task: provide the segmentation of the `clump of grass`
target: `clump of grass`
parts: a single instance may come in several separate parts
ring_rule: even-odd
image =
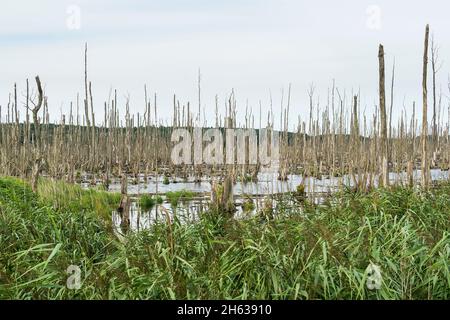
[[[77,182],[81,182],[82,178],[81,172],[80,171],[76,171],[75,175],[75,179]]]
[[[243,211],[246,213],[252,212],[255,208],[255,205],[252,199],[250,198],[245,198],[247,199],[243,202],[242,207]]]
[[[163,203],[163,199],[162,197],[158,195],[156,196],[152,196],[145,194],[139,198],[139,204],[142,209],[147,211],[154,207],[156,203],[157,204],[161,204]]]
[[[295,199],[296,200],[300,202],[304,202],[306,200],[306,196],[305,185],[302,183],[297,186],[295,191],[293,195]]]
[[[161,182],[165,185],[169,185],[170,184],[169,177],[168,176],[164,176],[163,178],[163,182]]]
[[[152,196],[145,194],[139,198],[139,204],[141,208],[142,209],[146,211],[147,211],[154,207],[156,201]]]
[[[37,192],[38,196],[44,201],[50,205],[52,205],[55,210],[86,211],[91,211],[95,212],[106,221],[111,221],[111,212],[118,207],[120,200],[120,194],[103,191],[90,188],[88,189],[84,189],[78,185],[70,184],[60,181],[54,181],[47,179],[41,179],[39,182]]]
[[[296,191],[297,195],[302,195],[302,197],[305,193],[305,186],[304,184],[300,184],[296,187]]]
[[[155,195],[155,200],[156,204],[162,204],[163,202],[163,198],[161,196],[157,195],[156,197]]]
[[[187,201],[192,200],[195,194],[193,192],[186,190],[181,190],[179,191],[171,191],[166,193],[166,198],[171,205],[175,207],[177,206],[180,200]]]
[[[273,219],[274,216],[273,199],[269,198],[266,198],[264,201],[263,207],[260,211],[259,213],[260,217],[264,220],[268,220]]]

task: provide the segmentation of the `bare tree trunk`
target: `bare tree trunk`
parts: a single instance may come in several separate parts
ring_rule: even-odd
[[[222,201],[221,199],[222,208],[225,212],[226,214],[231,215],[234,213],[234,209],[233,192],[233,181],[232,177],[228,175],[225,179],[224,181],[223,188]]]
[[[380,43],[378,56],[379,60],[379,90],[381,126],[381,139],[380,143],[381,151],[381,166],[382,164],[381,173],[382,171],[381,184],[385,187],[389,185],[389,179],[387,151],[387,124],[386,115],[385,92],[385,76],[384,53],[384,48]]]
[[[85,101],[84,99],[85,111],[86,123],[88,128],[90,127],[89,112],[89,106],[88,85],[87,65],[87,49],[88,51],[87,42],[85,45],[85,71],[84,75],[85,87]]]
[[[37,187],[40,170],[41,156],[41,133],[39,121],[38,117],[38,113],[42,106],[44,98],[43,93],[41,82],[39,76],[36,76],[35,79],[37,85],[38,93],[38,103],[34,104],[34,108],[31,110],[33,115],[33,120],[35,136],[34,140],[35,148],[35,153],[33,166],[32,171],[31,183],[33,192],[37,190]]]
[[[91,118],[92,122],[91,135],[91,153],[92,161],[91,168],[93,175],[94,173],[96,162],[96,156],[95,129],[95,116],[93,106],[93,102],[92,89],[91,82],[89,82],[89,91],[91,110]]]
[[[391,160],[392,156],[392,116],[393,110],[394,90],[395,70],[395,59],[394,59],[392,71],[391,91],[390,94],[390,102],[389,121],[389,141],[388,146],[389,160]]]
[[[438,49],[436,48],[434,40],[434,36],[432,34],[431,43],[431,51],[432,59],[431,57],[432,69],[432,83],[433,89],[432,87],[433,93],[433,106],[432,127],[432,133],[433,151],[436,150],[436,145],[438,133],[437,130],[437,125],[436,120],[437,122],[436,114],[437,116],[436,109],[436,75],[438,71],[436,66],[437,60]]]
[[[429,171],[428,165],[427,152],[428,126],[427,119],[427,74],[428,52],[429,30],[429,25],[427,25],[426,28],[424,45],[423,66],[423,78],[422,82],[423,94],[423,104],[422,127],[422,153],[421,157],[422,185],[425,188],[427,188],[429,183],[428,171]]]

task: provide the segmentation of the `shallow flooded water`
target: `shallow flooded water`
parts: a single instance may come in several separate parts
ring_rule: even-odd
[[[279,181],[276,174],[258,174],[258,182],[237,182],[234,186],[234,195],[265,195],[289,192],[295,191],[296,187],[304,181],[306,193],[327,193],[335,191],[342,185],[353,186],[353,181],[350,176],[346,175],[342,177],[334,177],[324,176],[320,179],[312,177],[304,177],[300,175],[288,175],[288,181]],[[211,189],[211,184],[206,177],[199,182],[195,182],[193,178],[184,181],[180,178],[175,178],[177,183],[163,184],[163,177],[159,177],[157,182],[155,177],[149,178],[146,184],[142,175],[138,184],[128,184],[128,193],[133,195],[148,194],[163,194],[170,191],[175,191],[188,190],[197,193],[210,193]],[[438,169],[431,169],[431,176],[433,181],[448,179],[449,172]],[[390,179],[392,182],[407,181],[407,173],[390,173]],[[116,192],[120,192],[120,182],[114,181],[109,187],[109,191]],[[414,179],[420,182],[420,170],[414,171]]]
[[[128,193],[135,196],[130,209],[130,230],[137,231],[147,229],[156,222],[166,222],[169,218],[171,222],[175,217],[184,223],[191,223],[197,221],[200,215],[208,210],[211,185],[208,181],[196,182],[192,181],[173,183],[164,186],[161,179],[157,184],[155,180],[149,180],[146,184],[142,181],[135,185],[128,185]],[[303,182],[303,177],[298,175],[290,175],[288,181],[278,181],[275,176],[259,175],[258,182],[236,183],[234,187],[236,210],[233,218],[240,219],[255,216],[263,208],[265,199],[269,195],[293,192],[299,184]],[[310,200],[320,204],[326,196],[333,193],[342,185],[352,186],[353,182],[348,175],[341,178],[327,178],[319,179],[310,177],[305,179],[305,191]],[[163,194],[170,191],[188,190],[201,195],[190,201],[180,201],[177,206],[173,206],[165,200],[162,204],[156,205],[149,210],[142,210],[137,202],[139,195],[146,194]],[[431,176],[433,181],[448,179],[449,171],[431,170]],[[391,182],[407,181],[406,173],[397,174],[391,172],[390,177]],[[113,212],[112,219],[116,230],[120,232],[121,218],[117,212]],[[254,209],[244,212],[242,204],[244,200],[253,199]],[[109,191],[120,192],[120,184],[116,183],[110,185]],[[420,180],[420,171],[415,171],[414,180]],[[277,201],[273,200],[273,210],[277,211]]]
[[[136,231],[147,229],[155,223],[160,222],[166,223],[169,219],[171,223],[176,218],[183,223],[192,223],[198,220],[200,215],[208,211],[209,207],[209,202],[207,198],[187,201],[180,201],[177,206],[173,206],[169,203],[165,201],[161,204],[153,206],[151,209],[147,210],[140,208],[136,198],[131,204],[130,211],[130,229]],[[243,205],[243,198],[238,198],[235,200],[236,210],[234,214],[234,219],[243,219],[255,216],[260,209],[264,206],[264,197],[257,197],[253,199],[254,208],[250,210],[244,210]],[[121,228],[121,218],[118,212],[114,211],[112,215],[112,222],[118,232]],[[274,208],[276,208],[277,202],[275,199],[273,203]]]

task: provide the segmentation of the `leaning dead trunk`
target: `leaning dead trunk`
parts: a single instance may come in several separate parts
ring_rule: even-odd
[[[38,113],[42,106],[44,98],[41,82],[39,76],[36,76],[35,79],[37,85],[38,93],[38,100],[33,109],[31,109],[33,115],[34,133],[35,134],[34,139],[34,144],[35,148],[33,165],[32,170],[31,183],[32,189],[35,193],[37,191],[37,187],[39,176],[41,163],[42,159],[40,147],[41,134]]]

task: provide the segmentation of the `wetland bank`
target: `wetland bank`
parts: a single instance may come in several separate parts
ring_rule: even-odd
[[[404,107],[398,120],[392,117],[395,68],[391,72],[390,103],[386,103],[384,47],[380,45],[376,56],[379,73],[378,103],[373,113],[366,112],[359,94],[347,95],[333,80],[324,104],[312,85],[308,91],[310,117],[294,119],[290,85],[280,104],[270,101],[270,111],[264,116],[246,105],[243,122],[238,122],[238,112],[244,110],[233,90],[224,101],[214,100],[215,118],[212,124],[201,118],[201,85],[198,81],[199,105],[194,106],[174,96],[170,123],[158,117],[158,96],[143,87],[144,114],[132,113],[130,98],[121,106],[115,89],[103,106],[103,114],[96,114],[93,102],[93,88],[88,75],[88,50],[85,46],[84,90],[55,123],[50,121],[48,101],[40,76],[25,82],[25,103],[18,103],[19,85],[15,84],[6,108],[0,108],[0,298],[7,299],[448,299],[450,295],[450,240],[449,236],[450,190],[449,180],[450,152],[450,106],[437,91],[434,76],[429,94],[428,76],[438,73],[434,41],[429,50],[429,29],[427,25],[424,41],[421,114],[416,108],[416,101]],[[71,279],[78,281],[78,290],[67,285],[67,270],[80,270]],[[428,121],[428,100],[432,101],[432,120]],[[371,273],[366,270],[378,270],[378,279]]]

